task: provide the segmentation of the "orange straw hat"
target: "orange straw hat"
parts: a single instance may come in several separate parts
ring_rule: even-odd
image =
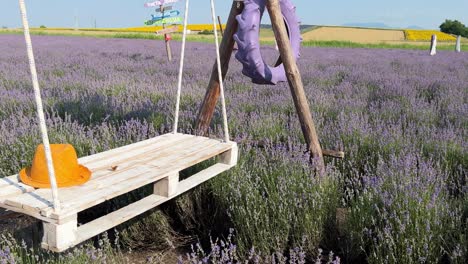
[[[73,146],[69,144],[50,144],[51,150],[57,184],[57,187],[69,187],[83,184],[89,180],[91,176],[91,171],[87,168],[78,164],[77,154]],[[45,154],[44,145],[40,144],[37,148],[34,157],[33,162],[31,167],[22,169],[19,174],[20,179],[25,184],[37,188],[51,188],[49,178]]]

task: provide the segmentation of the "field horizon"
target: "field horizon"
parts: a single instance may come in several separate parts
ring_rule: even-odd
[[[418,41],[405,39],[405,33],[403,29],[399,30],[384,28],[385,29],[345,26],[311,26],[302,30],[303,46],[322,47],[374,48],[393,49],[413,49],[420,50],[429,49],[430,43],[430,34],[426,36],[427,40],[420,40]],[[152,31],[160,30],[160,27],[141,27],[137,28],[82,28],[77,30],[70,28],[31,28],[31,35],[73,36],[107,38],[148,39],[163,40],[163,36],[157,36]],[[271,29],[262,27],[260,33],[260,41],[265,45],[275,45],[274,35]],[[213,36],[209,34],[189,34],[186,40],[197,42],[213,42]],[[455,41],[439,41],[438,46],[438,50],[454,50]],[[0,29],[0,34],[22,34],[22,29],[17,28],[15,29]],[[207,30],[213,27],[208,24],[195,24],[188,28],[203,30]],[[462,38],[462,51],[468,51],[468,38]],[[181,33],[173,33],[173,40],[177,41],[181,40]],[[424,30],[415,30],[418,31],[426,31]]]

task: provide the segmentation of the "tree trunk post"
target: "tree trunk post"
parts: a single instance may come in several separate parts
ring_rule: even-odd
[[[199,135],[204,135],[207,133],[215,108],[218,99],[220,94],[220,87],[216,62],[215,62],[213,67],[211,76],[207,90],[199,111],[196,123],[196,130]],[[220,46],[221,63],[223,79],[224,79],[227,73],[235,42],[233,36],[237,32],[238,23],[236,19],[236,16],[241,13],[244,7],[243,3],[234,1],[232,6]]]
[[[221,17],[219,16],[217,17],[219,26],[220,27],[220,31],[222,36],[224,35],[224,32],[222,24]]]
[[[169,37],[169,34],[165,33],[167,34],[164,34],[165,43],[166,47],[166,52],[168,60],[168,61],[172,61],[172,54]],[[165,8],[162,4],[160,7],[160,11],[162,11],[162,17],[164,17],[165,13]],[[162,25],[163,30],[164,29],[166,28],[164,22]]]
[[[267,7],[271,20],[273,29],[279,50],[281,58],[283,62],[293,99],[301,125],[301,128],[310,152],[311,158],[316,167],[317,171],[321,174],[323,174],[325,169],[322,150],[318,138],[310,110],[309,104],[305,94],[300,72],[295,60],[283,18],[278,0],[267,0]]]

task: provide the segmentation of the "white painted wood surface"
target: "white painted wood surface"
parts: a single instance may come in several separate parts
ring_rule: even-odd
[[[432,35],[431,42],[430,55],[432,56],[436,55],[437,45],[437,35],[433,34],[435,35]]]
[[[43,221],[45,230],[42,245],[45,249],[60,252],[69,248],[130,219],[170,199],[235,166],[237,162],[238,148],[235,142],[224,142],[219,140],[189,135],[171,133],[154,138],[79,159],[80,163],[92,170],[92,177],[90,181],[80,186],[59,189],[59,195],[62,206],[60,212],[54,212],[50,189],[35,189],[21,183],[16,175],[0,179],[0,206],[9,210],[30,215]],[[77,220],[77,213],[96,205],[154,182],[154,194],[84,225],[78,227]],[[179,181],[179,172],[196,164],[219,155],[218,163],[182,181]]]
[[[155,194],[151,195],[120,209],[86,224],[82,226],[78,227],[78,235],[76,245],[118,225],[155,207],[195,187],[221,173],[230,169],[233,165],[218,163],[180,182],[179,183],[174,193],[169,196],[163,196]]]
[[[461,37],[459,34],[457,37],[455,51],[457,52],[461,52]]]

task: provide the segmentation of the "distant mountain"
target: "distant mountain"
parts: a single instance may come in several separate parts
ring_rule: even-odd
[[[411,25],[406,28],[408,29],[425,29],[423,28],[415,25]]]
[[[358,27],[375,28],[393,28],[383,23],[377,22],[366,22],[364,23],[347,23],[342,25],[342,26],[353,27]]]
[[[300,27],[301,30],[312,28],[315,28],[316,26],[317,25],[313,25],[301,24]],[[262,24],[261,23],[260,28],[269,29],[273,28],[271,24]]]

